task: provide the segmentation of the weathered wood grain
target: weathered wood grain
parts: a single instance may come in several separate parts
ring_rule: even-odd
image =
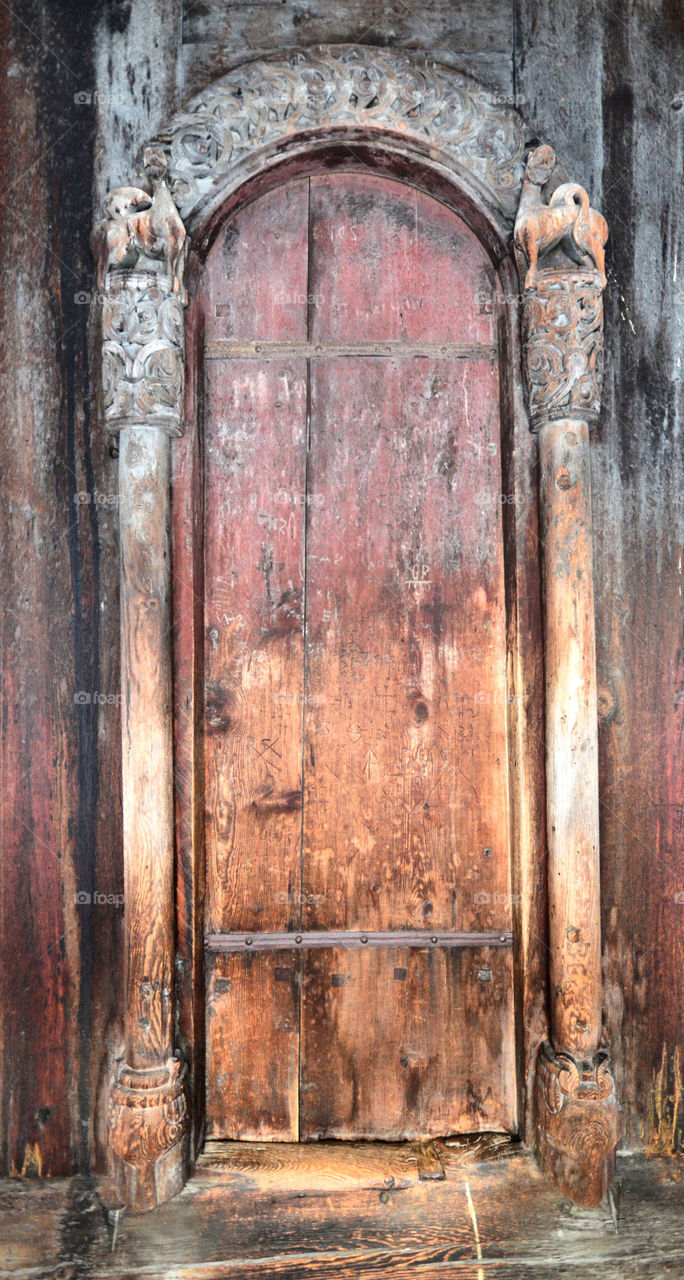
[[[0,1183],[0,1250],[12,1280],[62,1280],[67,1269],[114,1280],[166,1280],[170,1277],[226,1279],[236,1276],[328,1276],[423,1275],[433,1277],[490,1275],[510,1280],[525,1276],[587,1280],[596,1273],[620,1280],[679,1275],[683,1264],[681,1237],[682,1185],[668,1176],[668,1161],[620,1159],[617,1234],[607,1205],[595,1211],[576,1211],[552,1191],[529,1159],[518,1156],[495,1167],[474,1166],[443,1182],[413,1185],[400,1190],[338,1190],[321,1196],[237,1186],[235,1175],[200,1171],[179,1198],[155,1214],[123,1218],[114,1252],[92,1185],[87,1179]],[[42,1230],[25,1231],[29,1218]],[[473,1214],[481,1247],[478,1259]]]
[[[503,950],[425,952],[396,949],[370,952],[340,951],[312,952],[303,958],[302,1001],[301,1137],[417,1139],[443,1134],[501,1128],[515,1130],[516,1114],[511,953]]]
[[[299,1134],[300,985],[301,957],[294,952],[280,951],[241,956],[208,956],[206,970],[207,1030],[206,1129],[208,1137],[253,1140],[269,1139],[297,1141]]]
[[[437,59],[479,78],[505,95],[512,96],[513,85],[510,53],[514,37],[514,14],[510,5],[500,0],[489,0],[480,8],[475,26],[469,5],[448,0],[431,0],[418,6],[406,4],[388,6],[383,0],[346,0],[342,6],[298,1],[262,0],[256,3],[226,5],[219,0],[208,3],[184,5],[182,56],[183,76],[186,92],[194,92],[241,62],[301,44],[352,42],[383,46],[388,44],[429,50]]]
[[[10,637],[6,794],[7,850],[2,876],[12,952],[9,971],[21,1004],[4,1034],[4,1079],[13,1107],[3,1113],[3,1168],[36,1170],[36,1143],[44,1170],[75,1168],[82,1134],[90,1134],[99,1076],[106,1085],[119,1040],[116,1015],[121,978],[121,910],[66,914],[75,889],[118,894],[122,888],[117,707],[76,708],[82,727],[79,749],[68,703],[76,690],[118,694],[116,469],[99,430],[90,436],[85,359],[85,312],[73,296],[90,285],[90,169],[95,162],[99,187],[127,178],[138,145],[160,127],[175,95],[200,88],[214,70],[283,45],[282,10],[291,29],[288,43],[308,44],[308,27],[293,6],[213,6],[206,30],[188,30],[184,78],[175,81],[181,7],[173,0],[133,7],[69,3],[28,2],[17,14],[1,44],[8,61],[4,172],[13,197],[5,199],[4,303],[22,314],[4,328],[6,419],[1,445],[10,523],[3,538],[9,606],[35,620],[39,641]],[[436,43],[435,28],[411,35],[412,18],[390,9],[374,42],[392,42],[401,23],[409,41],[510,93],[513,67],[524,114],[589,188],[611,224],[606,330],[608,355],[603,421],[593,449],[593,499],[600,690],[601,827],[606,1025],[619,1064],[630,1145],[644,1143],[666,1049],[667,1096],[674,1094],[674,1046],[682,1041],[680,858],[682,834],[677,754],[681,728],[680,607],[683,475],[679,442],[676,351],[681,333],[677,255],[682,46],[678,6],[671,0],[629,8],[523,1],[514,12],[504,1],[485,10],[459,10],[454,21],[468,24],[462,35]],[[515,607],[522,635],[534,633],[534,554],[525,562],[522,549],[536,550],[531,491],[517,490],[514,512],[521,579]],[[511,708],[534,743],[540,740],[535,680],[542,668],[524,657],[513,686],[526,701]],[[364,16],[341,0],[318,16],[318,39],[356,39]],[[537,1043],[544,1014],[538,959],[544,955],[543,935],[533,945],[525,982],[536,1014],[520,1032]],[[539,936],[540,879],[516,884],[521,941]],[[44,846],[32,841],[33,811],[47,794],[51,813],[63,815]],[[78,539],[62,480],[68,474],[76,492],[96,489],[108,498],[78,512]],[[544,866],[535,804],[525,818],[537,869]],[[34,510],[33,542],[22,542],[21,505]],[[12,771],[23,758],[31,769],[31,797]],[[41,699],[53,727],[48,740],[36,733]],[[98,103],[73,109],[78,89],[99,93]],[[81,603],[73,621],[67,575],[78,584]],[[59,368],[41,392],[53,351]],[[45,642],[60,656],[42,667]],[[96,109],[99,126],[94,161],[91,136]],[[94,1115],[103,1155],[104,1116]],[[100,23],[94,71],[92,23]],[[57,766],[70,783],[54,783],[52,760]],[[681,1142],[670,1114],[671,1147]],[[32,305],[23,307],[22,271]],[[534,779],[533,757],[522,755]],[[25,455],[27,439],[40,451]],[[80,804],[73,797],[77,769]]]
[[[679,370],[682,320],[679,243],[681,236],[681,95],[684,55],[679,5],[663,0],[655,8],[639,2],[626,14],[607,5],[570,10],[554,0],[524,3],[518,9],[516,67],[519,92],[532,103],[539,136],[552,141],[564,163],[582,178],[610,225],[605,306],[606,363],[602,416],[592,446],[592,493],[599,690],[600,834],[606,1032],[616,1064],[629,1145],[646,1142],[653,1094],[665,1046],[672,1091],[674,1045],[684,1046],[682,887],[681,714],[683,488]]]
[[[204,693],[207,931],[284,930],[301,924],[300,894],[305,511],[307,380],[304,360],[282,360],[254,366],[249,360],[207,365],[203,389],[205,425],[205,684]],[[212,962],[208,983],[208,1134],[218,1137],[298,1137],[299,957],[273,954],[251,958],[223,957]],[[203,288],[205,337],[295,339],[306,337],[308,182],[300,181],[259,201],[228,225],[212,249]]]
[[[511,915],[506,720],[506,643],[502,537],[498,378],[491,357],[462,362],[411,357],[310,359],[306,380],[296,358],[247,359],[208,360],[205,375],[205,467],[207,931],[306,929],[509,928]],[[342,174],[293,182],[254,203],[228,225],[211,250],[204,289],[205,335],[213,355],[229,354],[217,342],[291,340],[355,340],[492,342],[491,268],[475,237],[453,213],[420,192],[376,177]],[[328,952],[303,958],[301,1136],[426,1136],[470,1127],[515,1127],[511,958],[476,957],[432,956],[382,949],[369,958]],[[299,960],[265,955],[210,961],[208,1132],[216,1136],[298,1136],[294,1090]],[[274,513],[277,495],[292,501],[286,516]],[[286,962],[290,981],[278,990],[274,980]],[[287,394],[291,369],[297,371],[297,399]]]
[[[558,421],[544,424],[539,433],[541,530],[544,547],[544,604],[545,636],[547,823],[548,839],[550,967],[552,1036],[555,1046],[589,1058],[600,1045],[602,1019],[599,840],[597,779],[598,759],[589,445],[587,423]]]
[[[205,837],[204,735],[203,730],[204,684],[203,547],[193,532],[203,524],[203,490],[200,445],[204,435],[202,361],[203,325],[200,307],[194,301],[186,313],[186,419],[198,428],[177,440],[171,456],[172,520],[172,608],[174,692],[174,794],[176,829],[175,858],[177,1032],[181,1053],[188,1066],[188,1092],[190,1112],[190,1151],[195,1154],[204,1131],[205,1069],[205,976],[204,969]]]
[[[438,1177],[444,1177],[438,1157],[426,1149],[431,1144],[355,1143],[318,1142],[314,1143],[252,1143],[208,1142],[197,1166],[204,1173],[213,1172],[227,1185],[233,1185],[239,1195],[249,1190],[258,1194],[270,1191],[277,1194],[328,1195],[333,1192],[345,1193],[354,1189],[394,1190],[414,1185],[429,1173],[434,1177],[434,1165],[438,1166]]]
[[[88,310],[79,293],[91,289],[89,239],[93,115],[78,109],[73,96],[83,81],[92,85],[92,17],[87,5],[74,5],[78,17],[68,37],[59,6],[30,4],[2,11],[0,153],[6,185],[0,206],[3,244],[0,289],[2,399],[0,442],[1,643],[3,679],[0,721],[1,844],[0,915],[2,994],[0,1001],[0,1163],[4,1171],[32,1176],[66,1173],[87,1160],[93,1134],[94,1092],[102,1061],[99,1045],[116,1006],[118,942],[121,921],[118,795],[103,806],[101,796],[116,787],[119,727],[116,666],[102,649],[100,625],[116,627],[116,555],[110,569],[100,561],[115,518],[116,478],[104,443],[92,429],[88,377]]]

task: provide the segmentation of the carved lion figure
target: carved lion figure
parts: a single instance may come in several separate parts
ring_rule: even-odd
[[[106,273],[112,267],[133,269],[141,256],[164,261],[175,292],[186,302],[183,280],[186,251],[186,232],[166,183],[166,158],[158,149],[148,148],[145,153],[144,164],[153,186],[153,195],[137,187],[122,187],[111,191],[104,199],[105,218],[93,233],[93,247],[98,263],[98,287],[103,289]]]
[[[552,147],[542,146],[532,151],[528,158],[514,234],[514,247],[520,275],[524,277],[524,288],[530,289],[536,286],[539,259],[560,244],[574,263],[583,266],[593,266],[600,272],[602,285],[606,284],[604,246],[608,236],[608,226],[602,215],[590,207],[588,195],[580,185],[573,183],[562,184],[553,193],[546,204],[540,192],[556,166],[556,157]]]

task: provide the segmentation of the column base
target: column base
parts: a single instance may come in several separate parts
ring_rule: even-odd
[[[189,1158],[189,1124],[186,1091],[186,1066],[176,1059],[170,1059],[161,1067],[142,1070],[123,1065],[112,1090],[110,1125],[110,1148],[112,1169],[118,1196],[126,1206],[137,1212],[149,1211],[173,1197],[181,1190],[188,1176]]]
[[[567,1052],[556,1053],[548,1040],[541,1047],[537,1063],[535,1086],[536,1152],[541,1169],[562,1193],[580,1206],[591,1208],[600,1204],[610,1185],[615,1172],[616,1148],[623,1131],[609,1055],[601,1050],[588,1059],[580,1059]]]

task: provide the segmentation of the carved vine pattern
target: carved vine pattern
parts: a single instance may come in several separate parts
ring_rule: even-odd
[[[526,295],[524,314],[525,367],[531,423],[536,428],[543,422],[569,417],[591,422],[599,417],[603,370],[603,317],[602,286],[597,272],[582,272],[568,267],[539,272],[535,289]]]
[[[263,59],[238,68],[197,95],[185,110],[173,119],[168,133],[158,140],[168,155],[170,185],[182,219],[187,220],[240,162],[258,149],[265,149],[283,139],[341,126],[403,134],[438,152],[439,158],[470,171],[483,189],[487,199],[512,221],[521,189],[526,131],[516,111],[463,75],[401,51],[349,46],[323,46]]]
[[[103,308],[103,381],[105,421],[108,431],[117,432],[124,426],[138,424],[156,426],[175,436],[181,434],[183,423],[184,335],[183,302],[166,278],[155,273],[110,273]]]

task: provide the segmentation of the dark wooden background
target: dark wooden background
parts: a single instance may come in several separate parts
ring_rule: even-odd
[[[684,322],[680,202],[684,84],[681,10],[676,0],[600,3],[553,0],[395,0],[262,0],[257,4],[204,0],[182,7],[180,0],[17,0],[0,8],[1,324],[0,525],[3,659],[1,929],[6,955],[1,987],[1,1172],[68,1174],[101,1161],[102,1119],[97,1100],[119,1045],[116,1012],[121,980],[122,886],[119,759],[116,467],[101,429],[91,354],[95,325],[86,297],[93,285],[88,236],[103,188],[131,180],[139,147],[190,91],[250,56],[296,44],[338,40],[416,47],[479,78],[518,106],[534,131],[556,147],[571,176],[585,184],[610,224],[605,407],[593,454],[601,729],[602,861],[607,1032],[615,1053],[627,1116],[626,1145],[666,1151],[682,1142],[673,1132],[677,1045],[682,1043],[684,772],[678,754],[684,715],[683,597],[684,487],[677,353]]]

